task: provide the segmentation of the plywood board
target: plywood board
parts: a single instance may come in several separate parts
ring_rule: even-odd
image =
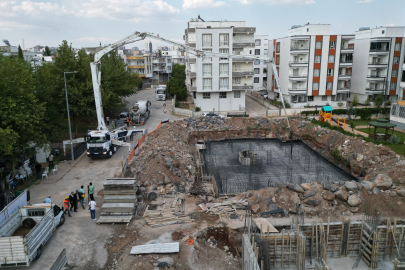
[[[265,218],[255,218],[253,219],[255,223],[259,230],[260,230],[261,227],[263,231],[261,233],[267,232],[267,228],[269,228],[269,233],[278,233],[279,231]]]

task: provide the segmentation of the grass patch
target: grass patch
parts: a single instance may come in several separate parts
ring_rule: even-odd
[[[386,145],[389,147],[394,151],[399,154],[405,156],[405,144],[401,143],[402,144],[393,145],[395,144]],[[405,141],[405,133],[395,131],[394,133],[401,141]],[[360,129],[356,129],[367,134],[369,134],[369,129],[367,128],[364,128]],[[385,133],[385,129],[381,128],[379,128],[378,130],[377,128],[377,133]],[[370,130],[371,134],[374,134],[374,128],[371,128]],[[389,130],[389,134],[393,135],[392,134],[392,130]]]

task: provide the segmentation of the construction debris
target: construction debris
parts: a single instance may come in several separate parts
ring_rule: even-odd
[[[152,227],[159,227],[168,225],[177,224],[190,223],[194,221],[189,215],[190,214],[186,214],[179,212],[175,212],[174,210],[170,209],[165,209],[161,210],[146,210],[144,214],[144,218],[148,225]]]

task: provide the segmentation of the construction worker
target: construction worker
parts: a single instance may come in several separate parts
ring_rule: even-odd
[[[107,126],[109,125],[109,120],[111,119],[107,116],[106,118]]]
[[[65,213],[67,212],[69,217],[71,217],[69,209],[69,196],[66,196],[64,202]]]
[[[70,212],[73,208],[75,213],[76,211],[77,213],[77,201],[75,193],[72,191],[70,196],[69,197],[71,207],[70,205]]]
[[[88,188],[88,193],[91,200],[94,200],[94,186],[90,181]]]
[[[163,107],[166,107],[166,102],[164,100]]]
[[[129,117],[126,118],[127,126],[129,129],[129,124],[130,122]]]

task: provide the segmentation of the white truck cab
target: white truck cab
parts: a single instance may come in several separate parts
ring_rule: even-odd
[[[166,85],[159,85],[156,91],[155,90],[156,96],[156,100],[160,100],[165,101],[166,99],[167,92],[166,91]]]

